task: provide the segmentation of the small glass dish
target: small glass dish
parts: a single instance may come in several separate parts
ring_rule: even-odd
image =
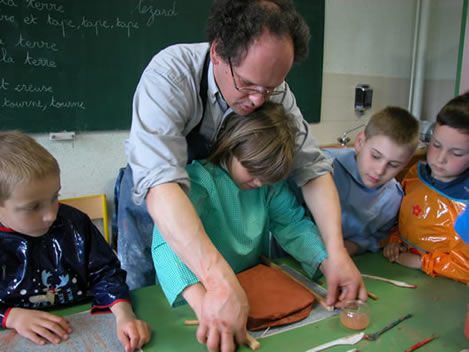
[[[357,330],[362,330],[366,328],[369,324],[370,320],[370,309],[368,305],[364,302],[360,300],[350,300],[343,302],[340,314],[340,320],[343,326],[350,329]]]

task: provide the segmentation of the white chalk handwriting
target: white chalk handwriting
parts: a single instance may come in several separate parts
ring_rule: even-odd
[[[54,91],[53,87],[49,85],[32,83],[27,82],[23,82],[14,84],[16,83],[13,84],[13,88],[12,90],[17,92],[32,93],[53,93]],[[8,80],[3,77],[2,77],[0,81],[0,90],[5,90],[3,91],[9,90],[9,86],[12,84]]]
[[[0,64],[4,64],[2,63],[9,64],[14,64],[15,62],[15,61],[8,53],[7,49],[2,47],[0,53]]]
[[[75,109],[86,110],[86,106],[84,102],[79,100],[59,100],[52,96],[48,102],[41,99],[32,99],[18,100],[10,99],[7,97],[3,97],[0,107],[19,110],[20,109],[38,109],[44,111],[49,108],[58,110],[61,109]]]
[[[0,0],[0,5],[3,5],[9,7],[18,7],[18,4],[16,0]]]
[[[42,40],[29,40],[25,38],[24,38],[22,33],[20,33],[17,41],[15,45],[17,47],[19,47],[29,49],[45,49],[50,50],[56,52],[58,51],[57,44],[54,42],[50,42]]]
[[[26,8],[31,8],[40,11],[56,12],[63,13],[65,12],[63,5],[59,4],[61,5],[51,2],[40,1],[34,0],[26,0]]]
[[[137,6],[135,8],[132,12],[137,11],[139,14],[148,16],[146,23],[147,26],[151,26],[154,22],[155,18],[160,16],[167,17],[171,17],[179,15],[176,10],[176,1],[173,2],[172,8],[168,9],[154,8],[153,5],[146,5],[144,0],[138,0]]]
[[[25,59],[23,63],[26,65],[34,66],[35,67],[39,67],[56,68],[57,66],[55,61],[51,59],[42,57],[34,57],[30,55],[29,50],[28,52],[27,50]]]
[[[0,22],[4,22],[12,24],[16,23],[15,22],[15,16],[13,15],[5,14],[1,14],[0,12]]]

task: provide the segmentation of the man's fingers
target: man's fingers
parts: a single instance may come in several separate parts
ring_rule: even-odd
[[[335,304],[337,300],[338,290],[338,283],[336,282],[332,282],[332,279],[331,282],[328,282],[328,287],[327,292],[326,303],[329,305],[333,305]]]
[[[196,335],[197,339],[200,344],[206,344],[207,340],[207,336],[208,330],[207,325],[200,322],[199,326],[197,330]]]
[[[207,349],[211,352],[216,352],[220,351],[220,334],[218,330],[212,328],[208,330],[206,345],[207,345]]]
[[[233,352],[236,350],[236,346],[234,341],[234,337],[232,333],[230,332],[222,332],[221,335],[221,351],[224,352]]]
[[[368,300],[368,292],[364,284],[363,284],[359,287],[358,298],[358,299],[364,302]]]

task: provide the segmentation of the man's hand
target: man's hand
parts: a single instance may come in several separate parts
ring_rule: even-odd
[[[72,330],[69,325],[68,321],[64,318],[50,313],[32,309],[14,308],[10,312],[7,318],[6,327],[16,330],[21,335],[37,344],[43,345],[49,342],[55,344],[57,344],[68,339]]]
[[[207,290],[203,298],[201,307],[200,324],[197,333],[197,338],[200,343],[206,344],[209,351],[213,351],[232,352],[236,350],[236,345],[248,344],[246,325],[249,308],[246,295],[237,281],[230,287],[215,289],[213,291]]]
[[[167,243],[188,267],[199,279],[206,291],[200,304],[200,308],[196,308],[189,302],[198,316],[200,324],[197,333],[198,342],[205,344],[210,351],[216,351],[231,352],[235,350],[235,344],[245,344],[247,340],[246,322],[249,308],[246,296],[237,279],[232,269],[210,240],[196,211],[189,199],[177,183],[166,183],[152,188],[149,192],[146,199],[149,212]]]
[[[328,253],[329,257],[322,262],[320,268],[326,278],[328,288],[326,301],[328,305],[333,305],[340,307],[343,301],[347,300],[358,299],[365,301],[368,299],[367,291],[360,273],[347,253],[345,249],[340,252]]]

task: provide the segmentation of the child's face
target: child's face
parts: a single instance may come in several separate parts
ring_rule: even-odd
[[[246,168],[242,166],[242,165],[236,157],[232,157],[231,164],[229,168],[229,172],[231,177],[236,184],[240,189],[245,190],[257,188],[263,186],[264,184],[262,181],[255,177],[251,176]]]
[[[60,179],[58,175],[51,175],[43,178],[26,183],[16,185],[10,197],[0,207],[0,221],[5,227],[10,228],[20,233],[35,237],[39,237],[47,233],[48,230],[55,220],[58,212],[58,195],[60,188]]]
[[[443,182],[449,182],[455,179],[469,167],[469,134],[462,133],[457,129],[443,125],[436,124],[432,139],[428,147],[427,156],[427,160],[432,172],[432,177]]]
[[[388,136],[379,135],[366,139],[364,132],[362,131],[357,136],[355,143],[356,157],[359,174],[363,182],[367,187],[374,188],[378,187],[386,183],[396,176],[407,164],[414,152],[409,146],[403,146],[395,143]]]

